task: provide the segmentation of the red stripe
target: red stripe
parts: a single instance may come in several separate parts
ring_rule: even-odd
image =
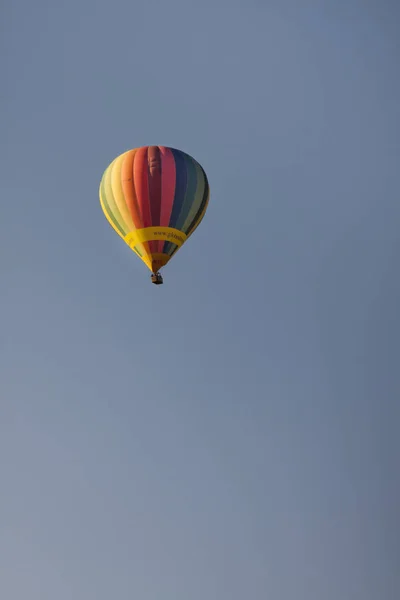
[[[161,195],[161,158],[159,148],[156,146],[152,146],[148,148],[148,171],[149,191],[150,207],[152,222],[152,226],[160,225]],[[157,241],[153,243],[155,253],[159,251],[160,243]]]
[[[148,167],[148,147],[147,146],[138,149],[135,156],[133,168],[135,189],[138,201],[138,206],[141,217],[142,225],[144,228],[152,226],[152,220],[150,206]],[[149,242],[149,248],[151,253],[155,252],[153,242]]]
[[[161,172],[162,176],[161,181],[161,200],[160,225],[168,228],[170,220],[174,201],[176,182],[176,170],[174,156],[170,149],[161,146],[160,149],[162,167]],[[162,252],[164,242],[159,242],[159,248],[158,252]]]

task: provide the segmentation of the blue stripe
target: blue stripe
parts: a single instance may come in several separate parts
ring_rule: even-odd
[[[173,206],[169,223],[169,226],[175,228],[183,205],[186,193],[188,181],[188,177],[186,165],[185,154],[178,150],[170,148],[174,156],[176,173],[175,192]],[[166,242],[162,251],[168,254],[176,245],[169,242]]]

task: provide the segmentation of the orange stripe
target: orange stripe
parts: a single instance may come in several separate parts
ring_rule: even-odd
[[[138,149],[133,149],[126,153],[126,157],[123,162],[121,170],[121,174],[123,193],[135,227],[138,229],[143,228],[143,222],[135,189],[134,174],[134,167],[135,157]],[[145,242],[143,245],[145,251],[149,256],[150,252],[149,243]]]
[[[133,178],[133,164],[136,150],[132,150],[127,152],[121,167],[121,179],[122,187],[126,203],[132,218],[135,228],[143,228],[140,216]]]

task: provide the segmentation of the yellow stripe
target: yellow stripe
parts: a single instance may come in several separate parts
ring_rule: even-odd
[[[104,173],[102,180],[99,187],[99,193],[100,203],[104,214],[108,222],[115,231],[120,237],[126,241],[127,236],[124,237],[115,225],[108,212],[105,206],[102,195],[102,184],[105,177],[109,176],[109,173],[114,164],[116,159],[109,165],[109,166]],[[146,265],[152,271],[151,257],[150,259],[145,249],[142,245],[138,243],[137,245],[139,250],[142,252],[143,256],[139,255],[135,246],[136,244],[131,244],[127,242],[130,247],[135,253]]]
[[[124,240],[130,247],[135,246],[139,243],[150,241],[166,241],[175,244],[179,247],[186,241],[187,237],[183,232],[174,228],[158,226],[160,227],[150,227],[134,230],[130,232],[125,236]]]
[[[122,223],[126,232],[134,228],[134,224],[125,200],[121,180],[121,167],[122,163],[125,159],[125,155],[123,154],[114,160],[110,178],[113,195],[116,206],[123,221]]]
[[[106,171],[103,176],[102,182],[100,183],[99,194],[100,201],[103,212],[107,220],[111,226],[116,232],[118,235],[124,239],[117,227],[115,225],[108,213],[104,204],[101,191],[103,180],[106,174]]]

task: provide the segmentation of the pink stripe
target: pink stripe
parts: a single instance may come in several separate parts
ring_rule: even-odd
[[[168,227],[170,221],[174,200],[176,180],[176,170],[174,156],[170,149],[160,146],[161,161],[161,171],[162,175],[161,184],[161,202],[160,225],[164,227]],[[164,242],[158,242],[158,252],[162,252]]]

